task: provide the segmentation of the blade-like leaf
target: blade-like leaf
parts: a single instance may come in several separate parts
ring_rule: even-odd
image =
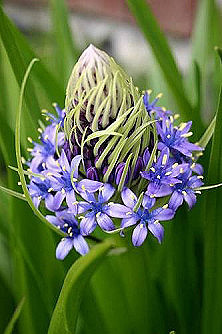
[[[96,246],[85,256],[78,259],[72,266],[68,272],[66,277],[58,300],[52,316],[49,329],[48,334],[59,334],[61,333],[68,334],[74,333],[78,316],[79,309],[82,296],[86,285],[89,281],[94,272],[103,259],[109,250],[113,246],[113,242],[110,238],[102,243]]]
[[[208,127],[205,131],[204,133],[198,142],[198,143],[201,147],[205,148],[212,137],[214,132],[216,120],[216,116],[215,116]]]
[[[55,49],[56,49],[55,58],[57,62],[58,76],[59,80],[63,83],[65,89],[69,76],[70,76],[73,65],[76,62],[79,55],[79,52],[74,44],[72,35],[68,21],[68,14],[66,5],[64,0],[50,0],[50,10],[53,26],[53,34],[56,42]]]
[[[205,243],[204,266],[204,288],[203,311],[202,317],[203,331],[204,334],[210,333],[219,334],[221,333],[222,323],[222,318],[217,314],[218,310],[222,309],[222,288],[221,284],[222,278],[222,259],[221,255],[222,251],[222,226],[221,224],[222,208],[221,204],[222,200],[222,192],[220,188],[216,190],[208,193],[206,198],[205,225]],[[209,167],[208,183],[213,184],[221,182],[222,178],[222,88],[221,90],[219,100],[214,134]]]
[[[145,36],[151,47],[155,57],[160,66],[162,70],[166,80],[171,90],[180,109],[180,112],[185,120],[192,118],[192,107],[184,94],[184,91],[182,79],[167,41],[145,0],[128,0],[129,7],[134,15],[136,19],[138,24]]]
[[[19,317],[22,310],[24,304],[25,298],[22,298],[22,299],[18,305],[8,325],[4,332],[4,334],[10,334],[12,333],[16,322]]]

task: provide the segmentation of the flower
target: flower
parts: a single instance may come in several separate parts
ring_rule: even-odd
[[[150,181],[147,190],[146,194],[150,196],[161,197],[165,196],[172,193],[172,185],[182,182],[176,178],[180,173],[182,171],[188,167],[188,164],[183,164],[179,165],[178,163],[172,164],[170,160],[169,150],[166,146],[160,153],[159,157],[156,163],[153,163],[149,171],[145,171],[141,172],[141,176],[146,179]]]
[[[150,97],[151,91],[147,90],[149,91],[146,91],[143,97],[143,101],[146,109],[150,116],[152,116],[152,114],[154,114],[156,119],[159,119],[163,117],[172,115],[172,112],[167,110],[163,107],[160,107],[156,106],[156,104],[159,100],[159,98],[163,95],[161,94],[157,95],[155,99],[151,102],[150,101]]]
[[[42,110],[42,112],[46,118],[46,121],[50,121],[52,125],[60,125],[62,127],[64,126],[65,110],[60,108],[58,104],[56,103],[54,103],[53,106],[54,107],[57,114],[57,115],[51,113],[45,110]]]
[[[30,151],[33,158],[30,163],[30,170],[35,173],[37,173],[43,170],[49,166],[51,166],[52,161],[54,161],[54,156],[56,152],[56,135],[57,137],[57,143],[58,147],[62,146],[64,142],[64,133],[60,132],[57,135],[57,127],[54,125],[50,125],[45,128],[45,129],[40,138],[41,143],[39,143],[33,142],[34,146]]]
[[[192,132],[189,132],[190,128],[191,128],[192,122],[182,123],[179,128],[174,126],[173,122],[168,117],[164,117],[161,122],[157,122],[156,127],[157,125],[157,131],[160,136],[160,140],[158,144],[158,147],[161,151],[164,147],[168,147],[171,151],[174,156],[175,152],[180,152],[178,153],[188,157],[192,157],[192,151],[202,151],[202,148],[195,144],[189,142],[187,138],[192,135]]]
[[[64,198],[61,195],[61,193],[56,193],[54,197],[51,193],[52,189],[52,185],[49,179],[44,178],[46,177],[39,178],[35,177],[33,178],[32,178],[30,183],[28,187],[30,195],[31,195],[34,204],[36,208],[38,208],[41,201],[44,200],[46,208],[51,211],[57,211],[60,207]]]
[[[103,230],[107,231],[114,230],[115,226],[112,221],[110,217],[122,218],[126,217],[126,213],[128,210],[126,207],[120,204],[111,203],[107,203],[113,195],[115,191],[114,187],[107,183],[102,186],[99,190],[98,199],[96,199],[95,195],[86,191],[80,193],[82,197],[87,201],[85,202],[83,201],[78,203],[79,211],[77,212],[82,213],[87,212],[84,218],[82,218],[80,225],[80,230],[83,235],[87,235],[93,232],[97,225],[98,224]]]
[[[203,184],[202,180],[203,176],[192,175],[192,171],[191,169],[187,169],[184,173],[180,174],[177,178],[181,180],[181,182],[176,184],[172,187],[173,192],[169,202],[169,207],[173,209],[173,210],[177,210],[179,206],[181,206],[184,200],[186,201],[190,209],[191,209],[196,202],[196,197],[195,193],[199,193],[194,189],[201,187]]]
[[[73,247],[74,247],[77,252],[82,255],[84,255],[88,253],[89,249],[88,245],[84,238],[81,234],[78,224],[78,223],[73,213],[68,213],[66,209],[62,211],[58,212],[57,211],[56,216],[48,215],[46,217],[47,220],[58,228],[62,230],[64,232],[68,234],[68,236],[62,239],[58,245],[56,251],[56,258],[60,260],[63,260],[68,254]]]
[[[59,170],[56,172],[48,170],[46,174],[50,179],[53,191],[59,192],[62,198],[66,200],[68,207],[73,209],[77,215],[77,204],[76,200],[75,191],[81,191],[86,189],[90,192],[96,192],[102,184],[101,182],[93,181],[85,179],[78,181],[79,173],[79,167],[81,160],[81,155],[74,156],[70,164],[63,149],[59,159],[58,164]]]
[[[135,213],[133,210],[138,200],[135,194],[129,189],[125,188],[121,194],[122,199],[125,206],[129,208],[129,211],[127,212],[128,218],[123,218],[122,220],[121,227],[124,228],[137,224],[133,231],[132,238],[133,245],[138,247],[143,243],[146,238],[149,230],[158,240],[160,244],[162,240],[164,232],[163,226],[158,222],[172,219],[175,213],[173,210],[166,205],[162,207],[156,209],[150,210],[155,204],[155,199],[149,197],[145,195],[142,202],[142,207],[139,207]]]

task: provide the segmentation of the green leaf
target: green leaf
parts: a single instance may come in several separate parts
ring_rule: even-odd
[[[222,191],[218,188],[217,190],[207,193],[205,205],[205,223],[204,227],[205,237],[204,268],[204,287],[203,310],[202,316],[203,334],[213,333],[216,334],[220,334],[222,326],[222,318],[217,314],[218,310],[222,309],[222,288],[221,284],[222,278],[222,259],[221,255],[222,251],[222,227],[221,223],[222,211]],[[215,184],[221,182],[222,178],[222,87],[221,89],[219,99],[217,114],[210,159],[208,177],[208,183]]]
[[[50,10],[53,26],[53,30],[54,38],[56,42],[55,48],[56,50],[55,54],[55,58],[57,62],[58,76],[59,80],[63,83],[64,89],[65,89],[69,77],[74,63],[76,62],[79,55],[79,51],[75,45],[73,41],[72,33],[69,26],[68,21],[68,14],[67,7],[65,1],[61,0],[50,0]]]
[[[27,67],[31,60],[37,56],[35,54],[25,39],[22,35],[14,25],[4,13],[0,6],[0,36],[6,51],[19,86],[21,86],[22,81]],[[61,85],[46,67],[45,67],[42,62],[38,66],[33,73],[34,78],[35,78],[43,89],[50,102],[54,102],[55,100],[59,103],[63,103],[64,99],[64,91]],[[29,93],[26,97],[28,104],[33,114],[37,111],[32,108],[38,107],[38,102],[36,97],[33,88],[29,88]]]
[[[113,240],[110,238],[103,242],[93,247],[91,251],[85,256],[78,259],[72,266],[69,270],[66,277],[58,300],[52,316],[49,329],[48,334],[61,334],[59,333],[70,334],[75,332],[75,331],[81,299],[87,284],[100,263],[101,263],[108,251],[112,248],[113,244]]]
[[[213,135],[215,127],[216,120],[216,116],[215,116],[208,127],[205,131],[203,135],[198,142],[199,145],[203,148],[205,148],[209,142]]]
[[[128,0],[128,5],[136,19],[139,26],[144,34],[152,49],[154,55],[161,68],[165,78],[171,90],[180,109],[180,113],[181,113],[184,120],[188,120],[193,118],[192,111],[192,107],[184,93],[184,89],[181,75],[176,64],[167,41],[150,9],[146,1],[144,0]]]
[[[26,184],[25,175],[23,170],[21,153],[20,142],[20,136],[21,118],[21,114],[23,102],[23,98],[26,84],[27,80],[33,65],[38,59],[34,58],[31,62],[28,67],[23,80],[21,87],[19,106],[16,115],[16,123],[15,140],[16,156],[18,168],[18,172],[25,197],[29,205],[38,218],[46,224],[53,230],[57,232],[59,234],[63,236],[65,236],[65,234],[50,223],[47,220],[42,214],[34,205]]]
[[[24,304],[25,298],[22,298],[15,311],[7,327],[4,332],[4,334],[10,334],[12,333],[16,322],[19,317],[22,310]]]

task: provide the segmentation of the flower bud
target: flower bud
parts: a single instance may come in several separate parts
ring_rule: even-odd
[[[119,113],[122,113],[133,105],[133,95],[137,96],[135,87],[132,87],[130,79],[126,73],[117,65],[115,61],[104,52],[95,47],[91,44],[82,54],[74,67],[68,83],[66,94],[66,111],[67,115],[66,124],[68,130],[71,130],[75,123],[82,134],[87,125],[92,131],[106,128],[116,118]]]

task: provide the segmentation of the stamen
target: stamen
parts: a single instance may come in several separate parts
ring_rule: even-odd
[[[182,193],[185,197],[187,195],[186,191],[182,191]]]
[[[169,133],[166,137],[169,139],[170,137],[171,139],[171,135]]]
[[[52,187],[48,189],[48,193],[49,192],[53,191],[53,188]]]
[[[172,166],[172,168],[176,168],[178,165],[178,163],[174,163]]]
[[[186,127],[187,123],[181,123],[179,129],[181,131]]]
[[[42,134],[43,132],[44,131],[40,128],[38,128],[38,132]]]
[[[160,179],[161,178],[160,175],[155,176],[158,178],[156,179]]]
[[[151,167],[150,170],[154,172],[156,171],[154,167]]]
[[[175,114],[174,117],[175,120],[179,118],[181,116],[179,114]]]
[[[86,189],[84,185],[81,186],[83,187],[81,187],[84,192]],[[75,181],[74,180],[74,182],[75,182]]]
[[[187,138],[193,135],[193,132],[187,132],[189,133],[182,134],[181,137],[186,138]]]
[[[130,211],[126,213],[127,217],[129,215],[132,215],[132,211],[131,213]]]
[[[162,97],[163,95],[163,93],[159,93],[156,97],[156,99],[158,99]]]
[[[168,157],[167,154],[164,154],[162,160],[162,164],[165,165],[167,161]]]
[[[20,186],[23,184],[19,181],[17,184]]]
[[[183,168],[179,168],[181,169],[179,170],[181,174],[184,173],[184,169]]]
[[[31,144],[33,141],[31,137],[28,137],[27,139]]]
[[[63,187],[61,191],[63,195],[64,193],[65,195],[65,189]]]
[[[168,204],[166,204],[162,206],[163,209],[167,209],[168,208]]]
[[[165,113],[166,109],[165,106],[164,108],[163,106],[162,109]]]
[[[144,227],[142,223],[141,222],[140,227],[142,229]]]
[[[172,172],[170,171],[168,172],[166,172],[165,175],[168,176],[172,174]]]
[[[197,176],[198,179],[202,179],[205,178],[201,175]]]

